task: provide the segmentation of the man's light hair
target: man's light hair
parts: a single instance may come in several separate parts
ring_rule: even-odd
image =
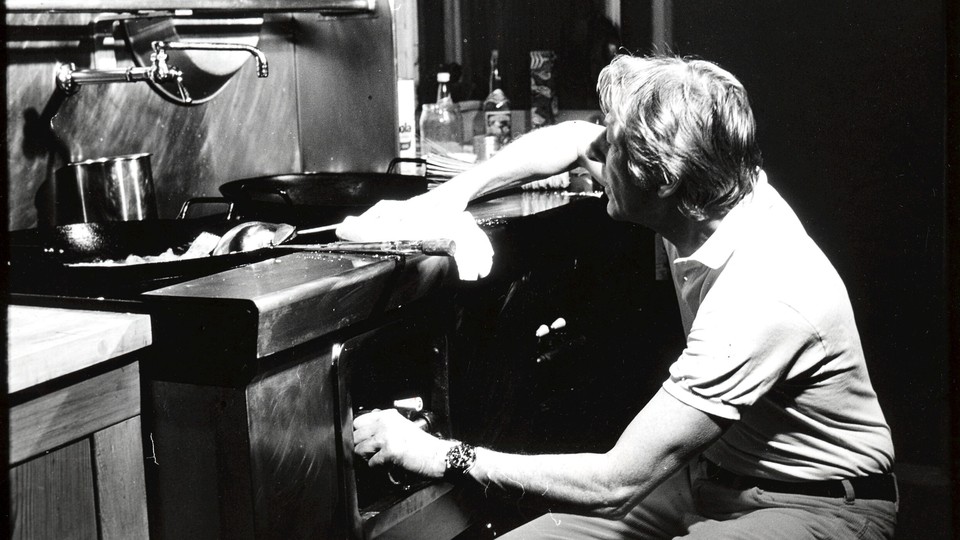
[[[722,216],[753,189],[761,163],[760,152],[756,142],[754,117],[744,88],[736,78],[715,64],[706,61],[668,56],[640,57],[622,55],[615,58],[599,75],[598,89],[604,114],[610,112],[621,125],[628,169],[638,181],[649,185],[676,184],[681,210],[694,219]]]

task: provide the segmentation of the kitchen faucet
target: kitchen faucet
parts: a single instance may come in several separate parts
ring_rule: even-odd
[[[123,82],[151,81],[159,83],[175,82],[183,103],[191,103],[192,99],[183,84],[183,72],[167,63],[167,50],[196,50],[249,52],[257,60],[257,77],[262,78],[268,77],[269,69],[266,57],[257,47],[243,44],[226,43],[176,42],[152,41],[154,51],[151,55],[151,65],[144,67],[132,67],[125,69],[98,70],[94,69],[77,69],[73,63],[59,65],[56,74],[56,85],[68,95],[73,95],[84,85]]]
[[[154,41],[152,44],[156,55],[160,55],[166,50],[198,50],[221,51],[236,51],[247,52],[254,56],[257,62],[257,75],[260,79],[268,77],[269,71],[268,63],[265,55],[261,50],[256,47],[244,44],[211,42],[207,43],[195,42],[172,42]]]

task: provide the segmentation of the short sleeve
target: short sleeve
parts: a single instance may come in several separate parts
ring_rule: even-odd
[[[662,384],[665,391],[686,404],[711,415],[738,421],[742,409],[755,403],[789,372],[794,364],[808,353],[822,351],[819,334],[796,310],[781,302],[770,300],[748,300],[739,302],[733,307],[727,304],[720,309],[712,309],[704,304],[696,316],[688,336],[685,350],[669,369],[669,378]]]

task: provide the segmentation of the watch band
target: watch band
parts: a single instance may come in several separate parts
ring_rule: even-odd
[[[474,446],[458,441],[452,441],[456,443],[447,451],[445,459],[445,472],[444,477],[449,480],[457,480],[463,478],[476,461],[476,452]]]

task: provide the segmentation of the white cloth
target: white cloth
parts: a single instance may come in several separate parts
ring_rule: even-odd
[[[366,242],[371,241],[449,239],[454,241],[456,245],[454,257],[461,280],[476,280],[487,276],[492,268],[493,248],[487,236],[470,213],[465,211],[451,211],[422,206],[414,202],[383,200],[360,216],[348,216],[336,231],[337,236],[345,240]]]
[[[806,233],[790,207],[762,175],[754,193],[729,212],[709,239],[691,257],[680,257],[675,247],[665,241],[687,340],[685,350],[671,368],[663,389],[684,403],[715,416],[738,420],[704,455],[735,473],[785,480],[835,479],[890,471],[894,453],[889,430],[871,384],[847,291],[835,269]]]

